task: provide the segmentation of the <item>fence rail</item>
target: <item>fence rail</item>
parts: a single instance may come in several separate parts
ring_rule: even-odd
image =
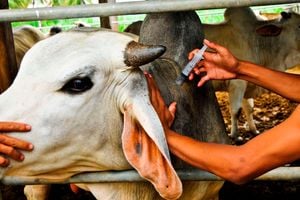
[[[162,12],[181,11],[194,10],[218,8],[245,6],[258,6],[276,4],[299,3],[299,0],[212,0],[166,0],[162,1],[145,1],[131,2],[111,3],[107,3],[87,5],[63,7],[32,8],[24,9],[18,9],[10,10],[8,9],[0,10],[0,21],[28,21],[35,20],[56,19],[77,18],[92,17],[99,16],[97,17],[112,16],[130,14],[141,14]]]
[[[48,180],[44,179],[28,179],[20,177],[14,177],[8,176],[3,178],[1,182],[4,184],[9,185],[44,184],[50,184],[81,183],[88,183],[111,182],[136,182],[147,181],[140,176],[135,170],[129,170],[127,171],[120,171],[98,172],[94,172],[79,174],[72,177],[66,180],[58,182]],[[269,181],[274,180],[291,181],[291,180],[295,181],[300,180],[300,167],[280,167],[266,173],[259,177],[254,180]],[[205,171],[194,169],[187,170],[176,170],[181,180],[192,181],[223,181],[223,179],[215,175]]]

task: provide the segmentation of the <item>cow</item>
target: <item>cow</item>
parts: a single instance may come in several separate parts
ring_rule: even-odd
[[[141,20],[137,20],[139,21],[136,21],[128,25],[124,30],[124,32],[127,32],[132,33],[138,35],[140,35],[140,29],[142,25],[143,21]]]
[[[50,28],[48,35],[49,36],[47,37],[52,36],[59,33],[63,31],[61,27],[57,26],[54,26]]]
[[[233,54],[239,59],[246,60],[274,69],[284,71],[290,67],[300,63],[300,33],[299,35],[300,16],[295,13],[281,13],[282,17],[278,19],[269,21],[259,20],[251,9],[247,7],[242,7],[238,8],[230,8],[225,10],[225,22],[215,25],[204,24],[203,28],[207,39],[220,44],[230,49]],[[239,115],[242,107],[245,112],[249,127],[253,134],[258,134],[253,118],[253,98],[266,91],[242,80],[230,80],[228,81],[213,81],[215,90],[224,90],[229,92],[229,97],[231,113],[231,131],[230,136],[236,139],[238,135],[238,128],[237,124]]]
[[[273,20],[278,19],[282,16],[281,15],[280,13],[272,13],[260,11],[257,16],[259,19],[266,20]]]
[[[112,31],[104,31],[93,28],[79,28],[71,31],[63,32],[41,41],[28,51],[23,60],[18,74],[11,87],[0,96],[0,105],[6,109],[0,111],[0,121],[22,121],[32,125],[32,131],[28,134],[10,133],[11,136],[32,142],[35,147],[33,151],[25,154],[25,160],[21,162],[12,161],[9,168],[1,169],[1,176],[20,176],[29,180],[42,179],[61,181],[78,173],[94,171],[121,170],[135,169],[149,182],[79,184],[80,187],[90,191],[98,199],[191,199],[217,199],[223,181],[193,181],[181,182],[173,167],[179,168],[188,167],[185,163],[170,156],[160,121],[150,102],[146,80],[140,67],[151,72],[158,83],[166,102],[177,101],[178,112],[173,127],[176,131],[188,134],[197,139],[211,142],[228,143],[223,120],[211,84],[198,89],[190,82],[181,87],[174,83],[187,59],[186,54],[194,48],[201,46],[203,38],[200,20],[194,11],[161,15],[153,14],[148,16],[139,43],[135,42],[133,37]],[[133,122],[141,125],[147,134],[131,133],[130,126]],[[164,44],[162,40],[164,35],[160,32],[171,34],[177,33]],[[32,194],[32,199],[43,199]],[[173,23],[161,29],[172,19]],[[147,31],[152,26],[152,34]],[[141,43],[153,42],[153,45]],[[163,43],[165,47],[154,43]],[[164,52],[167,47],[165,55],[159,58]]]

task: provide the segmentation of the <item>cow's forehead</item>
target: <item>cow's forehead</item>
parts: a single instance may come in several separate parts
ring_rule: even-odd
[[[93,50],[93,52],[100,52],[108,56],[115,52],[121,51],[123,52],[128,42],[132,40],[131,38],[122,34],[113,32],[101,31],[96,32],[66,32],[61,34],[57,34],[57,35],[41,42],[39,46],[37,47],[35,52],[40,55],[47,56],[46,52],[47,53],[58,56],[62,53],[67,54],[75,51],[80,52],[86,50]]]
[[[58,34],[42,41],[37,44],[29,51],[24,58],[21,67],[21,71],[34,72],[56,68],[59,66],[60,70],[67,68],[71,65],[76,68],[76,66],[83,67],[82,65],[106,65],[104,67],[120,67],[125,66],[124,62],[124,51],[127,45],[133,39],[128,36],[118,33],[105,31],[83,32],[76,32],[72,31]]]

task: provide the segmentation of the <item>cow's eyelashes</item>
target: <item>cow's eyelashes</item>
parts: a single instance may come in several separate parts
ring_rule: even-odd
[[[74,78],[70,80],[63,86],[61,90],[68,93],[75,94],[79,94],[88,90],[93,87],[93,83],[89,77],[83,77],[81,78],[77,77],[79,78]]]

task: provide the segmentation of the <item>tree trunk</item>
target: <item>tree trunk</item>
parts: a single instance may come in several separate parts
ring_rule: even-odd
[[[15,53],[11,23],[9,22],[0,22],[0,91],[1,93],[9,87],[16,75],[18,70],[16,62]],[[8,7],[8,0],[0,0],[0,9],[7,9]]]
[[[102,29],[103,28],[107,28],[111,29],[109,17],[100,17],[100,21]],[[98,0],[99,3],[107,3],[107,0]]]
[[[113,30],[118,31],[118,23],[113,23],[111,22],[116,22],[117,20],[117,16],[111,16],[107,17],[100,17],[100,21],[102,29],[103,28],[108,28]],[[98,0],[99,3],[116,3],[116,1],[114,0]]]

